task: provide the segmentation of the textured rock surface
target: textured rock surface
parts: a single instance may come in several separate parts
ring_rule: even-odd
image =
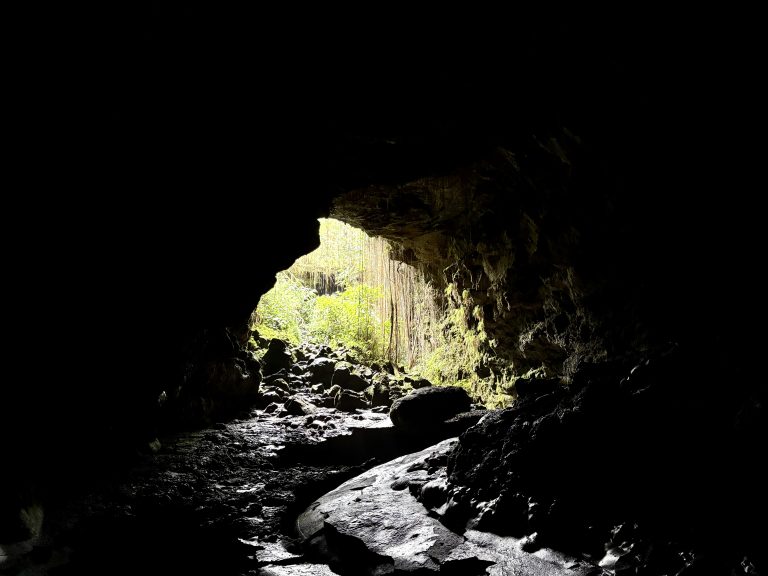
[[[464,388],[447,386],[449,387],[432,387],[420,388],[401,398],[395,400],[390,409],[390,417],[396,426],[417,431],[427,431],[431,428],[461,413],[469,410],[471,405],[471,399]]]
[[[456,440],[451,439],[419,452],[402,457],[373,469],[348,481],[310,505],[297,519],[297,530],[310,546],[340,568],[354,566],[357,574],[413,574],[448,573],[468,576],[481,574],[580,575],[589,573],[589,564],[543,550],[536,555],[523,552],[520,541],[471,530],[463,535],[451,531],[435,518],[416,500],[407,487],[421,485],[429,476],[427,464],[430,459],[439,459],[452,450]]]
[[[387,417],[379,415],[358,419],[328,409],[322,413],[329,425],[323,429],[302,425],[305,416],[276,415],[253,409],[246,418],[204,430],[161,438],[163,446],[156,454],[146,455],[107,482],[91,480],[68,500],[48,509],[45,527],[33,538],[15,545],[0,544],[0,575],[129,576],[144,573],[238,576],[256,573],[279,575],[329,575],[328,567],[310,563],[290,549],[294,538],[281,530],[312,498],[365,470],[351,451],[351,461],[343,462],[343,452],[334,464],[308,465],[295,456],[305,450],[341,435],[354,436]],[[296,447],[291,462],[282,461],[281,454],[288,447]],[[304,504],[293,510],[303,498]]]
[[[451,304],[464,305],[468,324],[483,327],[489,339],[481,350],[499,358],[492,366],[513,366],[519,375],[542,366],[550,376],[571,378],[581,363],[592,363],[665,341],[679,333],[680,286],[676,281],[684,270],[671,268],[665,236],[671,230],[644,228],[640,213],[623,213],[624,208],[605,195],[585,193],[584,186],[604,187],[606,182],[583,180],[597,159],[588,155],[579,136],[565,130],[542,137],[534,136],[513,149],[501,148],[458,174],[426,178],[403,185],[372,188],[351,192],[335,200],[333,214],[374,234],[386,237],[400,244],[404,258],[432,272],[435,282],[455,285]],[[656,259],[647,262],[649,250]]]
[[[319,564],[312,565],[310,564],[302,565],[272,566],[264,568],[260,571],[261,576],[334,576],[334,574],[327,565]]]
[[[127,467],[106,482],[95,478],[82,486],[76,497],[45,509],[32,500],[23,510],[2,509],[6,529],[0,533],[0,573],[7,576],[45,575],[78,576],[102,574],[133,575],[152,566],[153,572],[239,576],[246,574],[330,575],[329,568],[303,555],[292,528],[295,517],[313,499],[373,465],[422,448],[466,429],[471,422],[463,422],[457,430],[447,426],[416,436],[394,427],[387,415],[366,410],[346,412],[322,405],[324,394],[309,391],[310,374],[289,385],[279,374],[265,378],[266,393],[278,399],[264,409],[251,409],[238,420],[217,423],[208,429],[165,436],[132,467]],[[349,568],[352,575],[361,574],[354,565]]]
[[[370,384],[361,376],[351,371],[350,366],[345,366],[341,367],[337,366],[333,374],[331,383],[345,389],[351,390],[357,392],[361,392],[367,388]]]
[[[764,416],[755,417],[754,408],[762,403],[756,390],[748,385],[741,389],[741,400],[726,407],[717,396],[698,393],[701,379],[695,377],[688,354],[673,346],[658,352],[634,366],[608,365],[581,375],[568,390],[522,399],[515,408],[492,412],[462,435],[449,460],[446,494],[457,503],[449,520],[453,525],[474,527],[512,536],[536,535],[536,543],[599,559],[609,548],[623,545],[624,562],[653,574],[682,569],[684,559],[694,556],[711,570],[726,572],[734,567],[734,559],[746,556],[761,563],[765,561],[754,535],[764,530],[763,518],[768,502],[762,486],[768,483],[768,475],[757,465],[756,438],[766,430]],[[730,479],[736,469],[742,470],[737,490]],[[678,557],[678,562],[661,561],[663,556]],[[651,550],[657,557],[649,561]]]
[[[293,360],[285,342],[279,339],[273,339],[269,342],[267,350],[262,359],[262,374],[267,375],[273,374],[283,369],[287,369],[293,364]]]

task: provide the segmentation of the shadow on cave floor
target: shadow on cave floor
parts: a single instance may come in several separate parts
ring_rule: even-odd
[[[201,430],[164,436],[158,453],[144,456],[124,474],[69,494],[57,504],[48,502],[42,536],[16,552],[0,545],[0,575],[86,576],[96,574],[204,574],[233,575],[330,574],[329,568],[304,551],[294,529],[294,519],[316,499],[382,461],[419,451],[441,439],[424,435],[408,436],[392,426],[390,418],[379,409],[340,410],[320,405],[318,393],[312,405],[306,384],[284,385],[286,394],[262,409],[253,408],[242,417]],[[730,420],[712,418],[724,412],[717,396],[690,393],[700,381],[681,377],[671,356],[638,365],[616,387],[600,376],[568,393],[524,396],[515,408],[491,413],[461,439],[466,448],[476,442],[479,449],[466,453],[468,480],[486,484],[491,475],[476,473],[484,463],[495,464],[498,460],[487,457],[496,442],[514,446],[517,459],[502,459],[527,474],[526,482],[567,480],[568,489],[551,492],[574,504],[587,502],[594,517],[613,519],[613,509],[623,501],[626,515],[647,508],[669,525],[676,509],[680,509],[681,530],[697,519],[697,526],[728,526],[727,531],[707,530],[706,550],[722,549],[718,556],[747,574],[758,574],[746,556],[724,558],[734,550],[740,553],[739,537],[758,544],[761,540],[739,521],[743,518],[759,517],[764,494],[756,466],[746,479],[739,477],[740,492],[728,480],[737,462],[743,469],[759,446],[750,442],[732,455],[724,446],[739,447],[740,431],[762,430],[760,405],[750,401],[742,407],[757,410],[753,417],[741,409],[731,445],[725,443]],[[566,518],[556,506],[545,506],[527,501],[519,514],[545,527]],[[613,543],[634,545],[631,523],[605,525]],[[455,507],[446,507],[440,522],[453,531],[466,519],[459,498]],[[610,461],[611,474],[592,474],[599,459],[583,457],[585,445],[596,454],[619,454]],[[510,494],[497,519],[504,524],[525,494]],[[688,493],[691,506],[672,506],[673,500]],[[492,509],[488,521],[477,529],[493,528],[496,516]],[[655,488],[649,481],[660,470],[666,474]],[[412,485],[424,497],[427,478]],[[706,500],[697,499],[696,488],[708,487]],[[637,554],[633,547],[622,556],[629,563]],[[508,443],[510,429],[519,433],[514,444]],[[276,379],[263,395],[275,394]],[[683,425],[697,434],[679,435]],[[466,490],[451,496],[475,497]],[[558,418],[551,413],[556,404],[561,409]],[[729,497],[717,499],[716,487]],[[569,514],[567,518],[581,519],[584,514]],[[667,546],[673,552],[690,548]],[[591,508],[601,501],[606,510]],[[539,497],[548,497],[547,484]],[[690,569],[698,573],[692,556]],[[669,375],[657,381],[656,374]]]
[[[430,438],[411,442],[393,437],[394,430],[387,415],[364,410],[345,412],[321,408],[315,418],[325,419],[325,432],[308,425],[307,416],[275,415],[253,408],[248,417],[217,424],[205,430],[175,434],[162,439],[162,447],[157,454],[143,456],[140,462],[121,476],[64,503],[47,506],[44,534],[35,542],[33,551],[0,564],[0,575],[42,574],[61,576],[144,574],[259,574],[263,570],[279,570],[303,561],[293,534],[295,516],[317,497],[383,460],[427,446]]]

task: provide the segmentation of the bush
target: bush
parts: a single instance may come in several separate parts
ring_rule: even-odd
[[[252,329],[258,328],[259,334],[266,339],[277,338],[285,340],[295,344],[307,339],[307,325],[314,309],[317,296],[315,290],[305,286],[289,272],[284,271],[277,274],[275,286],[262,296],[252,318]]]
[[[381,289],[362,284],[357,284],[335,294],[319,296],[316,301],[308,331],[310,341],[321,344],[338,345],[358,351],[361,360],[372,361],[383,359],[388,335],[388,323],[375,316],[374,304],[381,296]]]

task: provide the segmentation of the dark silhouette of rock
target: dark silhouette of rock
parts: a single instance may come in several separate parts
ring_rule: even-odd
[[[539,396],[551,393],[556,389],[559,384],[559,380],[552,378],[547,379],[531,378],[519,378],[515,383],[515,390],[518,396],[522,398],[527,397],[532,395]]]
[[[410,381],[411,386],[415,389],[419,389],[432,386],[432,384],[429,380],[422,378],[417,378]]]
[[[424,378],[415,377],[411,376],[406,376],[402,378],[402,383],[408,385],[413,389],[418,389],[426,387],[432,386],[432,383],[428,380]]]
[[[418,389],[394,402],[390,410],[390,417],[395,426],[416,430],[421,429],[426,429],[433,425],[441,423],[461,412],[469,410],[471,404],[471,400],[465,389],[458,387],[449,386],[445,387],[430,387]]]
[[[336,363],[334,360],[326,357],[317,357],[308,364],[307,370],[311,375],[311,379],[313,383],[321,383],[329,387],[331,386],[331,382]]]
[[[293,415],[309,415],[314,413],[317,411],[317,407],[308,400],[299,395],[295,395],[286,401],[284,406],[288,414]]]
[[[332,381],[332,385],[337,385],[342,388],[352,390],[356,392],[361,392],[369,386],[369,382],[367,381],[361,376],[353,372],[350,366],[337,366],[333,374]]]
[[[256,403],[256,406],[264,407],[272,403],[282,402],[283,396],[277,393],[276,391],[270,389],[268,390],[263,390],[262,393]]]
[[[279,410],[280,406],[280,404],[276,402],[271,402],[264,408],[264,412],[270,414],[275,412]]]
[[[359,409],[370,408],[370,403],[365,398],[363,394],[349,390],[342,389],[335,397],[335,407],[339,410],[350,412]]]
[[[303,363],[307,361],[308,357],[305,351],[300,347],[293,349],[293,353],[295,358],[298,363]]]
[[[288,382],[284,378],[280,377],[281,378],[275,378],[270,381],[269,385],[274,388],[279,389],[287,393],[291,393],[291,388]]]
[[[534,576],[585,576],[595,569],[594,565],[561,555],[549,554],[542,557],[530,555],[521,550],[516,541],[469,529],[463,536],[446,527],[427,507],[442,506],[448,497],[445,484],[445,469],[430,465],[430,459],[445,462],[445,457],[455,444],[454,438],[416,453],[403,456],[372,469],[348,481],[311,504],[299,517],[296,524],[299,534],[314,552],[326,558],[340,569],[351,569],[360,574],[433,574],[477,575],[484,574],[530,574]],[[427,506],[415,498],[410,487],[422,494]]]
[[[463,432],[480,421],[484,417],[488,414],[488,411],[484,409],[470,409],[467,411],[461,412],[454,416],[445,420],[443,426],[449,431],[449,435],[454,436],[458,436]]]
[[[370,400],[373,407],[379,406],[390,407],[393,401],[390,396],[390,389],[388,385],[381,381],[375,383],[364,390],[366,395]]]
[[[271,339],[266,352],[262,358],[262,374],[267,375],[273,374],[281,370],[287,370],[293,365],[293,358],[286,342],[279,339]]]

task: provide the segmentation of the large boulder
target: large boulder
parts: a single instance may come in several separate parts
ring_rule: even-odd
[[[293,363],[293,358],[286,342],[279,339],[272,339],[269,343],[268,348],[262,359],[262,373],[265,375],[273,374],[283,369],[288,370]]]
[[[335,398],[335,406],[338,410],[351,412],[357,409],[363,409],[370,408],[370,405],[361,393],[342,389]]]
[[[366,396],[370,399],[372,406],[381,406],[390,407],[392,403],[392,399],[390,397],[390,388],[385,382],[379,381],[368,387],[365,391]]]
[[[357,574],[462,574],[535,574],[541,576],[584,576],[598,571],[594,564],[548,550],[536,555],[526,553],[515,538],[504,538],[472,529],[461,535],[448,528],[430,508],[442,504],[449,510],[452,503],[446,490],[444,461],[457,442],[454,437],[421,451],[406,455],[366,471],[316,500],[297,518],[296,530],[311,551],[330,562],[340,573]]]
[[[317,411],[317,407],[308,400],[298,395],[296,395],[287,400],[284,406],[288,414],[295,416],[309,415],[314,413]]]
[[[553,393],[557,388],[559,384],[559,379],[553,378],[519,378],[515,383],[515,389],[519,398],[526,398],[530,396],[540,396]]]
[[[402,380],[403,383],[409,385],[413,389],[418,389],[432,386],[432,383],[428,379],[416,377],[409,376],[405,376]]]
[[[448,386],[446,387],[427,387],[416,390],[409,394],[396,400],[392,405],[390,412],[390,418],[395,426],[415,430],[425,429],[436,424],[441,424],[446,420],[470,409],[472,401],[466,391],[462,387]]]
[[[330,387],[336,363],[335,361],[326,357],[319,357],[311,361],[306,370],[310,373],[312,382],[315,383],[323,383],[329,385]]]
[[[370,384],[361,376],[353,372],[351,366],[346,365],[338,366],[338,363],[332,377],[332,385],[337,385],[344,389],[352,390],[356,392],[363,392]]]

